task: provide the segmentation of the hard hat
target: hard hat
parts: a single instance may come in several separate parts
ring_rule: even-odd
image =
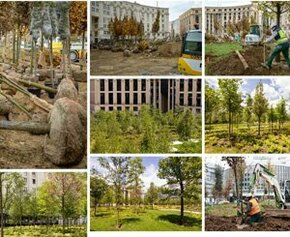
[[[270,28],[272,29],[278,26],[277,25],[276,23],[271,23],[271,24]]]

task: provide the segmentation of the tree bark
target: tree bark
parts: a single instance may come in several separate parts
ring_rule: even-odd
[[[182,225],[184,221],[184,186],[182,180],[180,183],[180,224]]]
[[[3,129],[14,130],[25,131],[29,132],[33,134],[45,134],[49,133],[50,129],[50,125],[47,123],[42,123],[29,121],[25,122],[20,122],[12,121],[0,120],[0,128]]]

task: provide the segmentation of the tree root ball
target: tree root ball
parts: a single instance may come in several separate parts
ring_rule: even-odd
[[[4,115],[7,116],[12,110],[12,104],[4,97],[0,95],[0,115]]]
[[[54,164],[62,166],[70,165],[79,163],[85,155],[87,144],[87,120],[86,113],[82,106],[76,102],[71,100],[67,98],[61,98],[56,101],[49,115],[50,132],[48,137],[45,139],[44,150],[44,156],[53,162]]]
[[[57,89],[57,93],[55,97],[55,100],[66,97],[74,101],[78,101],[78,93],[76,88],[72,80],[68,79],[63,79],[59,85]]]

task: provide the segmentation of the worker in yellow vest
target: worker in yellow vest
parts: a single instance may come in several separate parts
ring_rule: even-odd
[[[272,63],[275,57],[282,52],[283,55],[287,63],[289,68],[290,68],[289,49],[289,40],[285,31],[280,28],[277,24],[273,23],[271,26],[272,35],[263,43],[269,43],[273,41],[276,43],[276,47],[274,49],[271,53],[266,63],[264,64],[263,62],[262,66],[268,69],[271,69],[272,65]]]
[[[247,210],[247,215],[249,218],[249,224],[251,225],[256,222],[260,222],[261,218],[261,212],[259,204],[256,198],[252,195],[250,195],[249,199],[248,197]]]

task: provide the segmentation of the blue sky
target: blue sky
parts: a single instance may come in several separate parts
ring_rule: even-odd
[[[264,88],[264,92],[266,97],[268,98],[269,104],[274,106],[278,103],[282,96],[285,98],[288,103],[289,103],[290,99],[290,87],[289,78],[280,78],[278,79],[243,79],[243,82],[240,90],[245,98],[246,94],[250,94],[253,97],[255,93],[255,89],[260,80],[262,81]],[[210,85],[216,88],[218,87],[218,81],[215,79],[207,79]],[[290,108],[288,104],[287,108],[288,112],[290,112]]]
[[[278,155],[280,156],[274,156],[268,157],[270,156],[255,155],[257,156],[244,156],[247,165],[254,165],[258,163],[262,164],[263,165],[267,165],[269,162],[274,165],[281,165],[290,166],[290,157],[288,156]],[[229,167],[226,161],[222,161],[220,156],[210,156],[205,159],[206,164],[210,164],[214,165],[217,164],[225,168],[225,169],[229,168]]]
[[[200,0],[178,0],[180,1],[174,0],[166,0],[168,1],[162,0],[128,0],[126,1],[141,3],[139,4],[151,6],[156,6],[163,7],[169,8],[169,20],[171,21],[177,19],[182,13],[191,8],[196,7],[202,7],[202,1]]]
[[[158,178],[157,176],[158,170],[158,163],[161,158],[162,160],[162,157],[144,157],[143,160],[143,165],[145,166],[145,170],[144,174],[141,175],[141,178],[144,183],[144,191],[148,189],[150,185],[151,182],[154,182],[156,186],[161,186],[165,184],[166,184],[166,180]],[[98,164],[97,158],[96,157],[92,157],[91,160],[91,168],[96,168],[101,174],[105,174],[105,170],[101,168]]]
[[[232,0],[205,0],[205,6],[215,6],[219,7],[226,6],[231,6],[246,5],[251,3],[251,1],[249,0],[238,0],[240,1]]]

